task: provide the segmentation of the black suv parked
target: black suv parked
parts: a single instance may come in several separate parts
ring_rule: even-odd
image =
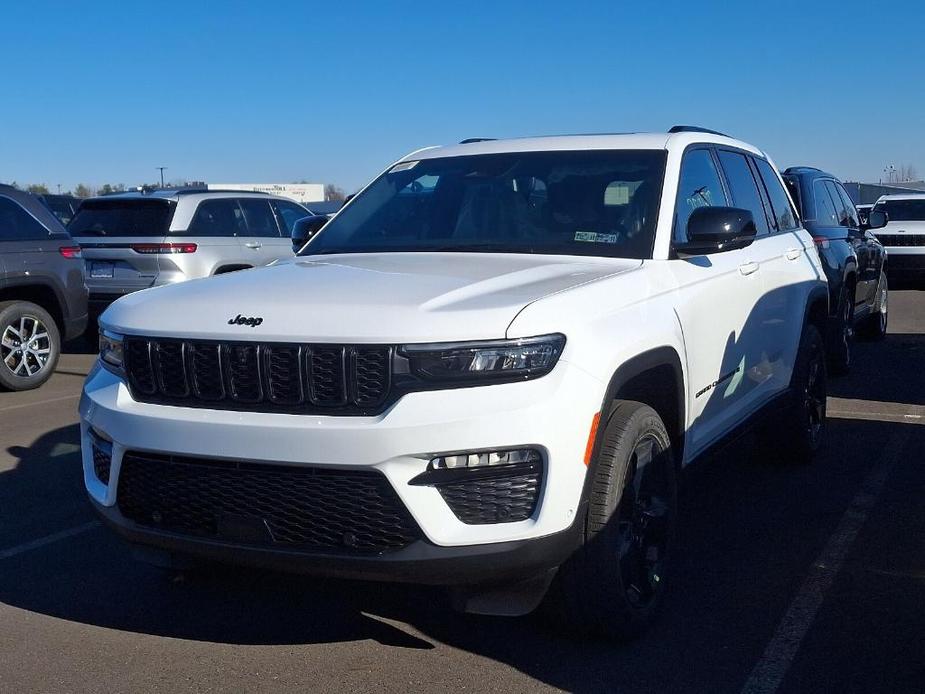
[[[37,196],[59,220],[66,227],[74,217],[81,202],[81,199],[71,195],[53,194],[42,194]]]
[[[830,300],[829,334],[827,338],[831,369],[837,373],[844,373],[850,368],[851,346],[856,328],[871,338],[880,339],[887,333],[888,288],[886,274],[887,255],[882,245],[870,231],[871,222],[861,222],[856,208],[839,180],[830,174],[812,167],[792,167],[783,172],[783,177],[800,212],[806,229],[812,234],[828,280]],[[881,226],[885,223],[881,216],[871,221]]]
[[[55,215],[34,196],[6,185],[0,185],[0,389],[25,390],[40,386],[52,375],[60,353],[62,340],[71,339],[83,333],[87,322],[87,295],[79,249]]]

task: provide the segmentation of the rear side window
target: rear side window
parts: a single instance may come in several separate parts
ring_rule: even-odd
[[[280,232],[273,215],[267,199],[241,198],[239,202],[244,214],[247,230],[246,236],[259,237],[280,237]]]
[[[172,207],[165,200],[109,200],[102,199],[85,201],[67,228],[73,236],[141,237],[164,236],[167,232],[172,214]]]
[[[925,198],[920,199],[892,200],[886,200],[877,203],[873,209],[879,211],[883,211],[887,213],[889,221],[925,221]]]
[[[9,198],[0,196],[0,241],[21,241],[45,239],[49,237],[49,231],[19,205]]]
[[[821,226],[839,226],[839,217],[837,209],[825,180],[818,179],[813,182],[813,188],[815,208],[815,222]]]
[[[206,200],[200,203],[186,233],[190,236],[209,237],[231,237],[247,235],[243,212],[234,198],[223,198],[221,199]]]
[[[724,150],[718,153],[731,190],[734,206],[751,211],[753,215],[758,235],[765,235],[769,233],[768,223],[761,197],[754,177],[745,156],[739,153]]]
[[[686,152],[681,165],[679,186],[675,212],[675,228],[674,237],[677,242],[687,241],[687,224],[693,210],[705,206],[727,206],[727,201],[723,187],[711,153],[708,149],[693,149]]]
[[[299,219],[310,216],[309,212],[297,204],[289,202],[277,200],[272,200],[271,205],[276,213],[279,222],[282,227],[285,234],[291,234],[294,223]]]
[[[768,162],[763,159],[755,158],[754,161],[759,174],[764,184],[771,206],[776,228],[781,231],[787,231],[797,229],[798,225],[795,213],[788,197],[778,177]]]

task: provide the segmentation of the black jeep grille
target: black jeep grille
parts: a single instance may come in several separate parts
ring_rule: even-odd
[[[203,537],[248,545],[323,552],[380,553],[401,548],[422,537],[420,530],[382,473],[369,470],[342,470],[213,460],[127,452],[123,458],[118,481],[118,508],[125,517],[143,526],[194,537]]]
[[[884,247],[914,247],[925,246],[925,234],[884,234],[876,236]]]
[[[390,395],[392,348],[384,346],[306,345],[245,343],[231,343],[126,337],[124,349],[126,370],[133,397],[141,402],[221,409],[297,413],[375,414],[385,405]]]

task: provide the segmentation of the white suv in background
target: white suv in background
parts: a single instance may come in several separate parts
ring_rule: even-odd
[[[86,264],[86,279],[92,304],[102,308],[121,296],[140,289],[264,265],[293,255],[290,235],[294,222],[313,213],[292,200],[260,193],[205,191],[197,188],[123,193],[84,200],[67,228],[80,247]]]
[[[871,212],[880,212],[886,214],[886,225],[872,232],[888,251],[888,260],[887,267],[890,278],[900,280],[925,280],[925,193],[913,194],[884,195],[878,199]]]
[[[811,237],[802,229],[775,166],[754,146],[704,129],[676,127],[670,133],[558,137],[472,142],[414,152],[390,167],[351,201],[294,258],[271,267],[134,294],[114,303],[101,318],[101,359],[86,380],[79,408],[86,489],[101,517],[151,560],[178,561],[192,557],[346,577],[452,586],[459,606],[473,612],[514,614],[532,611],[546,595],[552,612],[574,629],[621,637],[637,633],[651,620],[663,596],[676,528],[678,471],[768,407],[781,406],[774,423],[774,456],[808,459],[820,445],[825,425],[826,379],[822,332],[827,313],[827,287]]]

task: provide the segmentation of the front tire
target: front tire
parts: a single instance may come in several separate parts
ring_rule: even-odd
[[[22,391],[37,388],[46,382],[55,370],[60,353],[60,336],[55,321],[46,310],[35,304],[24,301],[0,302],[0,388],[13,391]]]
[[[804,327],[791,381],[791,400],[783,416],[782,449],[789,460],[804,463],[809,462],[821,447],[826,427],[827,378],[823,339],[817,327],[809,324]]]
[[[865,319],[862,329],[864,336],[869,339],[877,341],[884,339],[887,333],[888,319],[888,305],[889,294],[887,276],[885,271],[881,271],[877,297],[875,304],[875,313],[869,317]]]
[[[600,449],[590,471],[592,476],[583,546],[561,567],[546,603],[555,620],[575,633],[621,639],[631,638],[639,634],[653,621],[663,600],[667,565],[673,544],[677,502],[677,478],[670,438],[660,417],[651,407],[636,401],[617,401],[607,422]]]

